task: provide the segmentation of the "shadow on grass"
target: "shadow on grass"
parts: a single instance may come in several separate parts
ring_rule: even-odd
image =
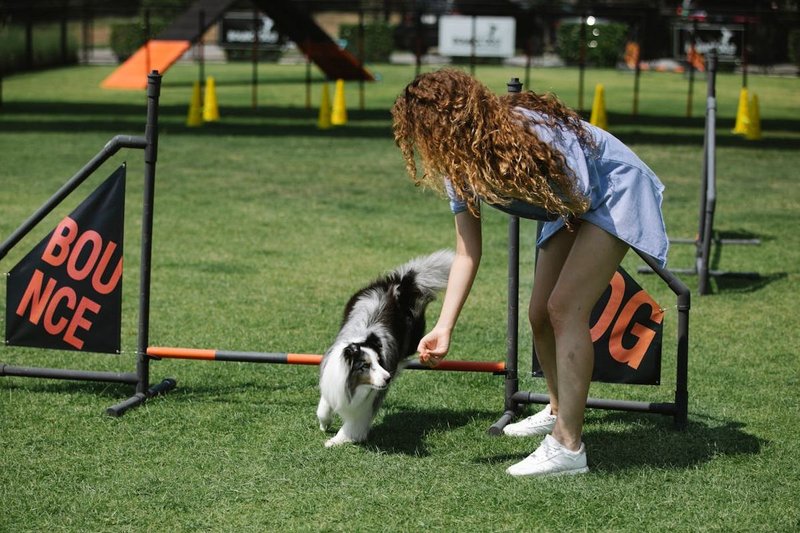
[[[115,403],[131,397],[135,392],[135,386],[131,384],[91,381],[56,380],[45,378],[30,378],[15,376],[7,376],[8,380],[4,378],[0,376],[0,382],[4,389],[34,391],[38,393],[53,394],[73,394],[90,395],[101,398],[108,398]]]
[[[757,455],[768,441],[746,433],[744,424],[733,420],[714,420],[698,416],[691,416],[685,431],[678,431],[673,428],[671,418],[633,413],[608,413],[604,414],[587,414],[587,423],[584,434],[584,441],[588,450],[589,467],[593,472],[613,473],[642,468],[667,469],[686,469],[712,461],[716,458],[744,455]],[[520,460],[520,456],[507,454],[483,458],[482,462],[504,464]]]
[[[742,229],[721,231],[714,231],[710,250],[709,265],[711,286],[712,292],[752,293],[760,290],[777,281],[784,279],[788,276],[788,272],[779,272],[765,275],[755,271],[728,271],[724,269],[723,260],[723,250],[739,246],[757,246],[765,242],[775,241],[775,237],[771,235],[761,235]],[[670,263],[670,267],[676,269],[676,273],[681,274],[689,286],[697,283],[697,271],[695,266],[674,265]],[[673,244],[697,247],[698,243],[686,238],[672,241]]]
[[[282,77],[258,78],[258,87],[263,88],[276,85],[298,85],[303,84],[304,87],[307,79],[303,76],[288,76]],[[216,87],[237,87],[252,88],[252,76],[249,72],[247,76],[228,76],[222,77],[214,76]],[[162,82],[162,90],[180,87],[192,89],[196,80],[170,80],[167,82]],[[321,86],[323,79],[312,77],[312,90],[317,91]],[[366,86],[368,91],[370,86],[367,82]]]
[[[597,472],[615,472],[644,467],[667,469],[684,469],[712,461],[716,458],[744,455],[757,455],[768,441],[746,433],[744,423],[732,420],[714,420],[691,416],[685,431],[675,431],[670,420],[639,416],[629,413],[614,413],[602,418],[601,425],[595,430],[590,430],[586,436],[587,446],[591,448],[590,463]],[[630,427],[622,432],[602,429],[602,421],[626,424]]]
[[[425,457],[430,455],[425,443],[427,435],[434,432],[446,431],[465,426],[471,423],[476,419],[485,419],[487,429],[493,417],[497,418],[497,413],[488,411],[433,409],[427,410],[409,409],[399,412],[388,414],[371,429],[368,440],[363,446],[381,453],[409,455],[419,457]]]
[[[762,275],[756,272],[724,272],[714,277],[713,283],[717,286],[715,292],[738,293],[748,294],[753,293],[765,288],[772,283],[787,278],[789,273],[783,272],[766,275]]]
[[[622,113],[608,113],[608,119],[610,132],[628,145],[662,145],[700,147],[704,146],[705,128],[705,116],[688,117],[657,115],[642,115],[634,116]],[[800,146],[800,121],[785,119],[765,119],[761,121],[762,132],[768,133],[769,140],[753,141],[732,133],[733,121],[722,118],[717,121],[715,143],[717,147],[732,147],[757,150],[768,149],[797,150]],[[582,117],[588,121],[589,116]]]
[[[390,114],[388,109],[348,110],[348,122],[346,126],[323,130],[317,128],[318,110],[301,107],[277,106],[260,106],[256,111],[247,106],[222,106],[220,112],[222,117],[219,122],[206,124],[199,129],[185,126],[188,105],[161,104],[159,111],[160,132],[168,131],[172,135],[188,134],[198,136],[284,136],[366,138],[384,137],[391,138]],[[146,109],[144,105],[81,102],[67,103],[45,102],[12,102],[5,105],[0,120],[0,132],[31,133],[37,132],[52,133],[66,133],[75,131],[77,127],[83,132],[107,132],[110,137],[117,134],[144,134]]]
[[[221,121],[201,128],[185,127],[189,99],[188,92],[186,105],[162,104],[159,111],[162,130],[168,127],[170,134],[203,134],[283,136],[287,135],[360,137],[391,136],[389,108],[357,110],[354,105],[348,112],[348,126],[321,131],[316,128],[318,108],[306,109],[300,106],[260,106],[255,111],[249,106],[220,105]],[[78,121],[80,131],[134,134],[145,127],[145,104],[85,102],[11,102],[5,102],[0,120],[0,131],[27,132],[74,132]],[[685,118],[656,115],[631,115],[610,113],[611,132],[625,142],[636,145],[642,144],[702,147],[704,142],[704,117]],[[749,141],[719,125],[716,145],[758,150],[767,149],[800,150],[800,122],[782,119],[762,120],[762,131],[770,133],[767,141]],[[380,121],[386,124],[359,124],[360,121]],[[298,123],[286,123],[294,119]],[[274,119],[281,123],[270,123]]]

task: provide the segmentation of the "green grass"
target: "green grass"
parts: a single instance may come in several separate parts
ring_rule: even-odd
[[[589,410],[585,432],[592,474],[574,479],[510,480],[503,469],[534,449],[537,442],[488,437],[486,431],[503,409],[502,377],[407,371],[395,385],[366,445],[325,450],[315,419],[317,369],[307,367],[166,361],[152,363],[152,380],[175,376],[179,388],[116,420],[103,415],[105,408],[131,395],[124,386],[10,378],[0,378],[0,531],[189,531],[376,530],[397,531],[648,530],[792,531],[800,526],[796,495],[800,490],[800,371],[797,321],[800,201],[796,170],[800,165],[800,104],[797,80],[750,76],[750,89],[759,95],[764,139],[753,143],[732,135],[740,77],[719,75],[718,231],[757,236],[761,246],[724,246],[716,268],[760,272],[758,281],[718,280],[709,296],[693,298],[690,329],[689,424],[686,432],[673,431],[669,418],[651,415]],[[222,121],[196,130],[184,126],[195,68],[178,66],[167,73],[163,85],[155,224],[151,345],[321,353],[335,334],[343,304],[351,293],[377,274],[413,256],[452,245],[452,218],[444,201],[411,185],[391,139],[388,106],[414,72],[410,67],[375,66],[383,80],[367,86],[366,109],[359,111],[357,84],[347,85],[349,125],[329,131],[316,130],[316,109],[305,110],[304,66],[260,66],[259,109],[250,110],[249,65],[207,66],[216,81]],[[116,133],[143,133],[144,94],[98,89],[109,68],[72,68],[6,78],[0,116],[0,238],[4,238]],[[692,118],[685,118],[687,83],[681,75],[644,73],[639,117],[630,117],[633,78],[627,74],[607,70],[587,72],[587,107],[595,83],[605,83],[611,131],[632,146],[666,183],[665,216],[672,237],[693,236],[697,225],[705,88],[697,81]],[[6,272],[123,159],[129,162],[122,356],[108,356],[3,347],[0,360],[10,365],[132,370],[136,340],[136,300],[142,165],[141,152],[125,151],[108,164],[2,262]],[[484,263],[452,344],[453,359],[501,359],[505,347],[506,223],[503,215],[486,212]],[[592,396],[657,401],[673,400],[676,313],[669,311],[665,323],[662,387],[592,386]],[[533,72],[534,89],[555,91],[573,106],[577,103],[577,72],[566,68]],[[500,92],[519,70],[480,66],[476,75]],[[533,224],[523,224],[523,291],[531,285]],[[651,276],[638,279],[665,307],[675,306],[671,292]],[[670,266],[690,266],[694,247],[673,245]],[[544,384],[528,375],[525,361],[521,387],[542,393]],[[634,273],[640,261],[631,255],[624,263]],[[522,332],[522,354],[531,336]]]

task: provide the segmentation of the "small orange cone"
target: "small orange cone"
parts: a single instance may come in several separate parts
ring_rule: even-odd
[[[754,93],[749,103],[749,122],[748,129],[745,135],[746,139],[751,140],[760,140],[762,136],[761,132],[760,115],[758,98],[757,94]]]
[[[328,83],[327,82],[323,82],[321,99],[318,120],[318,129],[330,129],[332,125],[331,118],[331,112]]]
[[[220,118],[216,93],[215,84],[215,78],[208,76],[206,82],[206,86],[204,103],[203,108],[203,120],[206,122],[214,122],[219,120]]]
[[[344,88],[344,82],[341,78],[336,81],[336,86],[333,106],[331,119],[331,123],[337,126],[346,124],[348,119],[347,115]]]
[[[734,130],[733,128],[732,133],[746,135],[748,131],[749,127],[750,114],[749,109],[749,102],[748,104],[749,97],[747,88],[743,87],[740,91],[736,120]]]
[[[603,84],[597,84],[596,86],[593,104],[590,119],[591,124],[603,129],[607,130],[608,126],[608,122],[606,110]]]
[[[198,127],[203,125],[203,114],[201,100],[201,90],[199,81],[195,81],[193,87],[192,95],[189,108],[186,122],[186,126],[191,127]]]

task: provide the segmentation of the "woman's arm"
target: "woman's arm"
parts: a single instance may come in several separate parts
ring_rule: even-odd
[[[456,255],[450,271],[447,288],[439,318],[433,329],[420,341],[418,348],[421,363],[435,365],[448,353],[451,334],[470,291],[480,263],[482,248],[481,221],[466,211],[458,213],[455,217],[456,241]]]

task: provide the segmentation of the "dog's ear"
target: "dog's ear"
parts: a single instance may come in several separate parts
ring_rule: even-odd
[[[346,347],[343,352],[344,357],[348,361],[352,361],[360,355],[361,350],[360,346],[356,343],[352,343]]]
[[[368,347],[375,351],[379,356],[382,352],[382,347],[383,349],[382,343],[379,337],[374,333],[370,333],[366,340],[364,341],[363,345]]]

